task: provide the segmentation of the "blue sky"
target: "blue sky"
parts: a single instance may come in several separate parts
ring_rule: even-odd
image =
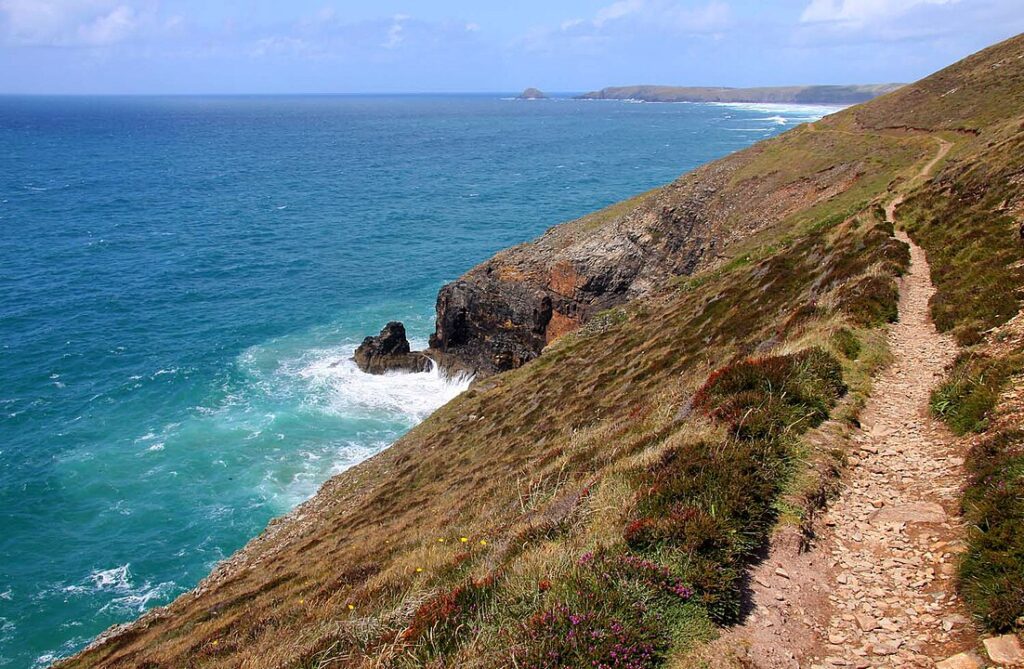
[[[864,83],[914,80],[992,43],[1024,31],[1024,0],[507,0],[503,2],[456,0],[249,0],[0,0],[0,93],[304,93],[514,91],[533,85],[549,91],[576,91],[635,83],[748,86],[808,83]]]

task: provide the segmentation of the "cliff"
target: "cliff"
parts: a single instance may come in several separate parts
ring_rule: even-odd
[[[685,175],[670,185],[554,229],[475,268],[440,294],[436,350],[495,373],[448,404],[384,452],[328,481],[316,495],[222,564],[192,592],[107,635],[60,667],[433,667],[685,666],[688,655],[744,614],[745,572],[780,526],[810,541],[816,516],[843,468],[866,394],[887,357],[885,327],[895,317],[899,275],[907,268],[908,251],[886,220],[885,207],[903,196],[912,234],[928,252],[939,291],[931,307],[938,323],[978,350],[959,361],[944,400],[934,406],[970,428],[1004,404],[1011,408],[992,428],[1013,427],[1013,394],[1000,394],[1020,368],[1007,363],[1024,337],[995,330],[1013,326],[1024,284],[1019,228],[1024,209],[1024,39],[1018,36],[890,95],[802,127]],[[1009,432],[971,454],[979,471],[970,504],[976,526],[961,579],[980,618],[993,628],[1011,626],[1024,565],[1002,559],[1019,549],[1022,512],[1001,476],[1019,486],[1019,433]],[[941,159],[934,178],[920,179],[923,167]]]
[[[871,85],[826,85],[744,88],[710,87],[683,87],[648,85],[610,87],[581,95],[576,99],[605,100],[639,100],[649,102],[700,102],[813,104],[850,105],[864,102],[898,89],[903,84],[875,84]]]
[[[875,159],[876,141],[847,142],[837,157],[835,134],[800,131],[789,133],[696,170],[666,186],[572,222],[554,227],[535,241],[503,251],[442,288],[437,299],[437,328],[430,342],[433,353],[447,366],[486,375],[515,368],[537,357],[546,345],[581,326],[597,313],[650,293],[676,277],[686,277],[720,262],[724,249],[758,231],[772,226],[795,213],[838,198],[863,181]],[[788,164],[786,154],[800,155],[800,164]]]

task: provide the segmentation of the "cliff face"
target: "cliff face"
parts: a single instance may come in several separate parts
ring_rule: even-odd
[[[669,185],[551,230],[535,241],[505,250],[441,289],[438,297],[436,331],[430,341],[432,353],[445,367],[487,375],[515,368],[537,357],[548,344],[580,327],[597,313],[645,295],[675,277],[685,277],[721,262],[720,251],[732,242],[778,223],[796,210],[811,207],[847,191],[863,176],[871,160],[868,145],[851,147],[839,160],[829,154],[834,136],[805,134],[782,136],[694,171]],[[803,164],[762,170],[775,156],[800,144]]]

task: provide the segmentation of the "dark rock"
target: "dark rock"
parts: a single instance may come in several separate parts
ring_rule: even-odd
[[[360,346],[356,349],[353,359],[362,371],[373,374],[381,374],[392,371],[417,372],[428,371],[432,365],[431,359],[423,352],[413,352],[408,342],[404,325],[399,322],[389,322],[381,331],[379,335],[366,337]]]
[[[856,183],[865,170],[860,159],[841,162],[810,177],[793,180],[787,171],[758,167],[764,148],[753,147],[682,176],[674,183],[554,228],[536,240],[503,251],[442,288],[437,299],[436,330],[430,341],[429,355],[447,372],[470,370],[478,379],[521,366],[539,356],[543,349],[603,311],[684,284],[677,279],[723,263],[720,250],[815,204],[835,197]]]
[[[518,99],[532,100],[543,99],[547,99],[548,96],[537,88],[530,87],[523,91],[518,97]]]

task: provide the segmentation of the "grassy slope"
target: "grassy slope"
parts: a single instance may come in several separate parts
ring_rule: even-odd
[[[970,527],[969,550],[960,567],[960,590],[981,624],[995,632],[1024,626],[1024,489],[1024,438],[1020,432],[1018,392],[1024,367],[1024,347],[1011,321],[1019,312],[1024,284],[1024,51],[1020,38],[996,47],[986,58],[971,58],[965,63],[972,75],[966,83],[943,77],[913,91],[900,91],[907,99],[892,102],[909,106],[919,97],[945,95],[950,112],[942,114],[932,111],[906,115],[906,125],[939,129],[958,129],[959,141],[942,170],[899,210],[908,223],[909,232],[927,251],[938,292],[930,305],[938,328],[950,331],[965,348],[941,387],[933,394],[932,409],[959,434],[976,435],[966,463],[970,477],[962,505]],[[984,93],[992,99],[991,105],[977,105],[977,98]],[[880,124],[867,114],[865,120]]]
[[[737,184],[765,173],[807,180],[855,155],[863,169],[851,187],[749,238],[734,240],[719,267],[663,287],[653,295],[595,319],[583,330],[557,341],[536,362],[487,380],[448,405],[384,453],[330,481],[317,497],[271,528],[191,594],[71,661],[66,666],[174,667],[451,666],[551,666],[600,660],[608,666],[656,667],[713,632],[713,623],[736,616],[737,577],[778,518],[797,522],[819,495],[819,485],[805,463],[833,468],[841,458],[830,443],[813,446],[799,436],[829,414],[852,418],[882,353],[878,327],[894,314],[895,278],[907,260],[905,248],[893,240],[879,213],[889,184],[899,184],[935,151],[929,134],[926,120],[940,120],[933,130],[957,142],[946,170],[976,162],[991,133],[1011,133],[1003,111],[988,108],[1020,93],[1013,77],[1004,77],[963,105],[946,108],[948,99],[910,89],[793,132],[748,153],[732,177]],[[923,87],[970,86],[972,62]],[[983,68],[1023,49],[1018,39],[973,62]],[[914,233],[932,254],[945,243],[917,226]],[[940,295],[967,280],[941,272]],[[905,205],[907,212],[925,207],[916,199]]]

